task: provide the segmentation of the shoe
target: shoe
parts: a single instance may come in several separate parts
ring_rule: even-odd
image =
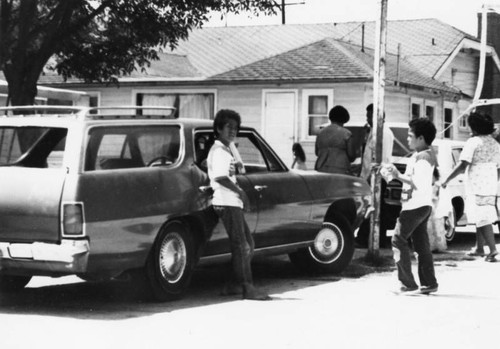
[[[494,252],[493,252],[489,254],[485,257],[485,261],[488,262],[495,262],[497,261],[496,256],[499,253],[496,251]]]
[[[474,257],[477,256],[481,257],[485,256],[485,254],[483,250],[479,250],[474,248],[475,249],[472,249],[468,252],[465,254],[468,256]]]
[[[272,299],[268,294],[257,289],[253,287],[249,287],[251,288],[245,288],[242,299],[253,300],[265,301],[272,300]]]
[[[243,293],[243,286],[238,284],[230,283],[226,283],[228,284],[225,284],[221,292],[220,293],[221,296],[228,296],[235,295],[239,295]]]
[[[436,285],[426,286],[421,286],[419,291],[420,291],[421,294],[428,294],[432,293],[437,292],[438,288],[438,284],[434,284]]]
[[[400,294],[406,294],[408,295],[416,293],[418,290],[418,286],[410,287],[408,287],[403,285],[397,290],[393,293]]]

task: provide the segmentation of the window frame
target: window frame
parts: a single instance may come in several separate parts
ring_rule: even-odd
[[[443,133],[443,138],[446,139],[454,139],[454,132],[455,126],[454,124],[456,112],[456,108],[455,104],[448,102],[444,102],[443,109],[442,117]],[[451,119],[449,123],[450,126],[449,131],[449,137],[446,137],[446,130],[445,132],[446,127],[448,127],[446,120],[446,110],[451,110]]]
[[[409,121],[416,119],[413,115],[413,105],[418,105],[419,107],[419,113],[418,117],[422,117],[423,116],[424,106],[424,100],[421,98],[419,98],[411,97],[410,101],[409,110]]]
[[[151,124],[138,127],[135,125],[102,125],[90,127],[86,132],[84,153],[83,172],[100,172],[112,170],[132,170],[148,168],[148,164],[144,157],[143,149],[139,149],[139,137],[130,138],[134,131],[140,128],[146,129],[167,128],[173,128],[177,129],[178,135],[178,150],[176,160],[170,163],[165,166],[170,167],[177,165],[181,160],[183,156],[183,134],[182,127],[177,124]],[[124,129],[130,129],[130,132],[123,133],[125,137],[120,154],[118,158],[114,157],[108,159],[115,159],[128,160],[124,155],[124,146],[128,146],[131,154],[131,160],[142,160],[142,166],[119,167],[111,168],[98,168],[97,164],[99,151],[105,136],[110,135],[122,135],[118,131]],[[91,136],[96,133],[96,140]],[[161,155],[165,156],[168,151]],[[92,146],[91,142],[95,142]],[[106,133],[106,130],[111,131]]]
[[[137,105],[138,96],[141,94],[156,94],[179,95],[184,95],[207,94],[213,94],[213,103],[212,118],[208,119],[212,121],[218,108],[217,103],[218,98],[217,93],[217,89],[133,89],[131,93],[131,105]]]
[[[425,117],[428,117],[427,112],[427,108],[429,107],[433,108],[433,114],[432,118],[433,119],[429,118],[433,123],[436,123],[438,106],[436,101],[429,100],[425,100],[424,107],[424,113]]]
[[[309,118],[310,120],[309,111],[309,97],[314,96],[327,96],[327,109],[326,113],[327,121],[328,123],[328,113],[334,104],[334,89],[303,89],[301,100],[302,98],[301,118],[302,122],[301,133],[301,141],[315,141],[317,136],[315,135],[309,135]]]

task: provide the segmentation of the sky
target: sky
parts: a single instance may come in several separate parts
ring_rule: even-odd
[[[477,13],[481,11],[483,4],[491,5],[500,12],[500,0],[492,0],[488,1],[480,0],[388,0],[388,20],[431,18],[436,18],[444,22],[475,36],[477,35]],[[287,24],[314,23],[361,21],[373,21],[377,18],[380,7],[380,0],[286,0],[287,3],[295,3],[306,2],[301,4],[287,6],[285,10]],[[271,17],[267,16],[249,17],[250,14],[230,15],[224,20],[220,20],[220,14],[214,14],[207,26],[268,25],[281,25],[281,13],[276,15]],[[279,4],[282,0],[276,0]]]

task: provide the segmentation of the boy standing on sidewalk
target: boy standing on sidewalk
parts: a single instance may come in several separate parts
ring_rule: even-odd
[[[402,210],[397,222],[392,242],[394,257],[397,267],[398,278],[401,283],[399,293],[416,292],[427,294],[437,291],[438,285],[435,275],[434,264],[427,231],[427,222],[432,211],[432,195],[433,173],[437,163],[435,155],[431,149],[431,145],[436,135],[436,129],[433,123],[427,118],[413,119],[409,124],[408,139],[409,148],[415,151],[408,163],[404,174],[401,174],[392,164],[389,171],[381,171],[390,174],[403,183],[402,192]],[[414,279],[411,268],[411,255],[408,238],[412,239],[414,249],[418,256],[418,273],[420,284],[420,290]]]
[[[268,295],[256,289],[253,284],[251,266],[251,262],[254,246],[254,242],[250,231],[245,219],[243,209],[248,206],[248,199],[246,193],[238,186],[235,175],[237,170],[243,164],[235,162],[238,157],[236,147],[232,146],[241,124],[241,117],[236,111],[222,109],[215,116],[213,127],[216,140],[210,150],[207,158],[208,172],[210,183],[214,191],[212,203],[217,214],[222,221],[230,241],[234,281],[228,282],[223,292],[225,295],[243,293],[243,299],[262,300],[271,300]]]

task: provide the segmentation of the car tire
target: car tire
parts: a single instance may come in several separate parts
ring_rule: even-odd
[[[450,212],[448,216],[444,217],[443,224],[444,224],[445,238],[447,242],[451,242],[454,238],[456,233],[456,215],[454,207],[452,211],[453,212]]]
[[[289,254],[290,260],[298,267],[308,272],[329,273],[340,273],[347,267],[352,259],[354,252],[354,240],[352,230],[348,222],[344,217],[339,216],[328,222],[323,223],[315,238],[314,242],[311,246]]]
[[[3,293],[13,293],[23,289],[29,282],[30,281],[32,277],[30,276],[25,276],[5,275],[0,275],[0,292]]]
[[[154,245],[146,265],[146,274],[153,299],[159,301],[167,301],[181,298],[189,285],[194,267],[196,250],[194,240],[188,229],[180,222],[169,223],[164,229],[162,229]]]

